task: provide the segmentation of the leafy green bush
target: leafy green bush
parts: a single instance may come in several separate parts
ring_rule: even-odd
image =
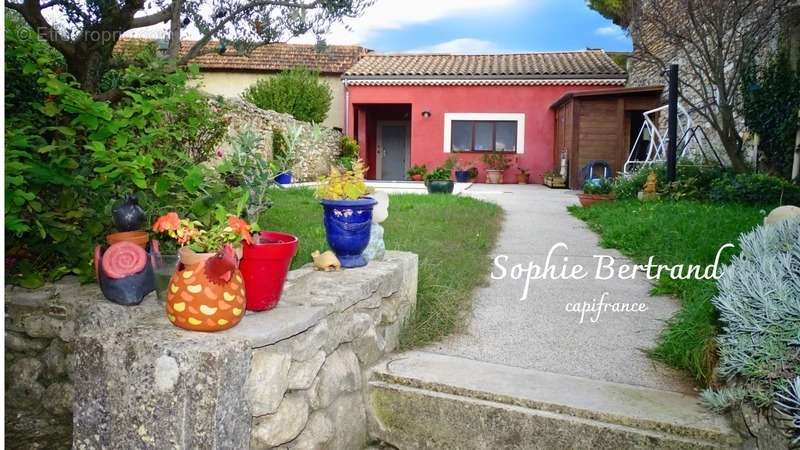
[[[800,205],[800,188],[781,178],[761,173],[746,173],[735,175],[727,175],[716,179],[710,184],[709,197],[712,201],[771,206],[786,204]]]
[[[676,170],[677,180],[671,184],[666,182],[666,168],[664,164],[655,164],[641,169],[627,177],[617,177],[614,182],[614,194],[619,199],[632,199],[637,197],[650,173],[655,173],[657,181],[656,190],[666,197],[677,200],[683,199],[702,200],[707,200],[711,184],[714,180],[728,173],[730,170],[714,166],[707,166],[690,163],[679,163]]]
[[[340,138],[340,154],[338,158],[338,164],[348,170],[352,169],[353,163],[359,159],[360,148],[358,141],[348,136],[345,135]]]
[[[310,71],[304,68],[295,68],[281,72],[275,76],[262,79],[246,89],[242,97],[262,109],[291,114],[296,120],[319,123],[324,121],[330,108],[332,97],[331,89],[318,73]]]
[[[750,67],[743,76],[741,85],[742,99],[742,111],[747,127],[759,136],[758,150],[762,161],[769,170],[788,179],[791,175],[795,144],[795,137],[798,125],[797,111],[800,106],[800,75],[793,70],[786,52],[780,52],[775,59],[760,67]]]
[[[248,221],[252,224],[257,224],[261,213],[270,207],[270,200],[268,194],[268,189],[273,183],[274,174],[266,157],[259,149],[261,138],[259,134],[250,128],[246,128],[231,138],[232,149],[224,155],[224,161],[216,168],[225,178],[228,184],[234,186],[240,186],[248,191],[247,215]]]
[[[800,219],[794,218],[777,224],[761,226],[740,238],[741,253],[725,269],[717,284],[718,293],[711,301],[719,312],[722,330],[718,340],[720,358],[718,372],[729,385],[718,390],[707,390],[703,396],[707,403],[715,409],[723,409],[745,399],[760,407],[770,406],[779,400],[778,396],[790,382],[800,375],[800,355],[797,350],[800,340],[800,257]]]
[[[607,178],[593,178],[585,181],[582,187],[583,192],[586,194],[595,195],[604,195],[612,193],[613,189],[613,185],[612,181]]]
[[[74,79],[60,70],[57,59],[49,58],[35,33],[14,33],[14,28],[6,28],[6,37],[13,45],[6,45],[6,61],[19,61],[30,55],[41,55],[10,75],[36,80],[36,84],[25,98],[15,97],[21,108],[7,116],[5,132],[6,194],[5,215],[6,231],[7,281],[32,287],[72,272],[88,279],[94,274],[90,267],[92,246],[111,230],[111,212],[115,201],[125,194],[135,193],[144,209],[151,217],[170,210],[179,210],[201,220],[210,217],[216,204],[238,205],[244,193],[239,189],[228,189],[215,171],[199,163],[207,159],[227,127],[199,92],[184,86],[191,73],[180,71],[168,74],[157,67],[131,67],[120,72],[119,85],[126,95],[116,104],[96,100],[79,88]],[[11,84],[21,85],[19,80],[11,79]]]

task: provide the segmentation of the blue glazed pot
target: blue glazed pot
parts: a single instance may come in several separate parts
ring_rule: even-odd
[[[462,170],[456,170],[455,173],[455,177],[457,182],[469,182],[471,175],[470,171],[468,170],[460,171]]]
[[[288,171],[275,176],[274,181],[279,184],[284,185],[293,183],[292,182],[292,172]]]
[[[368,197],[355,200],[321,200],[324,210],[324,224],[327,242],[340,261],[343,267],[348,268],[360,267],[366,265],[367,261],[362,255],[369,242],[373,208],[377,201]]]

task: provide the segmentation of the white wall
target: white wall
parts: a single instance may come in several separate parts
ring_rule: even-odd
[[[261,78],[272,76],[271,74],[243,72],[201,72],[198,87],[202,90],[214,95],[219,95],[228,98],[237,98],[248,87]],[[330,86],[332,94],[331,107],[323,124],[330,127],[344,128],[344,86],[339,76],[328,76],[322,75],[323,80]]]

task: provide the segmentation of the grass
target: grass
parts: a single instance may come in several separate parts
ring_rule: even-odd
[[[390,196],[389,218],[384,222],[386,247],[390,250],[410,251],[419,255],[419,280],[416,310],[402,332],[401,344],[404,349],[431,343],[460,329],[471,307],[472,291],[486,279],[490,268],[489,254],[496,240],[502,219],[502,210],[496,205],[471,198],[446,195],[423,195],[406,194]],[[327,249],[322,222],[322,209],[311,190],[298,188],[275,191],[271,195],[273,206],[260,220],[261,228],[291,233],[299,237],[299,249],[291,267],[296,268],[311,261],[310,252]]]
[[[590,225],[601,237],[601,245],[608,248],[616,248],[638,262],[645,262],[652,255],[656,264],[712,264],[719,248],[726,243],[737,244],[738,236],[762,222],[764,213],[755,207],[727,204],[714,204],[691,201],[669,202],[644,202],[629,200],[600,204],[587,208],[571,207],[570,212]],[[717,360],[715,338],[718,332],[717,314],[709,300],[716,294],[715,282],[711,280],[673,280],[663,275],[654,288],[654,294],[671,294],[681,301],[682,309],[669,320],[654,349],[650,352],[652,357],[689,373],[702,387],[712,383]],[[724,251],[721,261],[724,265],[739,251],[738,247]]]

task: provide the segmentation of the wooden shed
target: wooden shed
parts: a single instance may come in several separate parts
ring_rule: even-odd
[[[611,175],[621,171],[643,122],[642,112],[656,108],[662,104],[661,96],[664,86],[648,86],[650,87],[608,89],[566,93],[550,106],[555,112],[554,160],[558,166],[554,168],[558,172],[562,152],[566,152],[568,163],[568,184],[571,189],[580,189],[583,182],[581,171],[590,161],[606,161],[610,167]]]

